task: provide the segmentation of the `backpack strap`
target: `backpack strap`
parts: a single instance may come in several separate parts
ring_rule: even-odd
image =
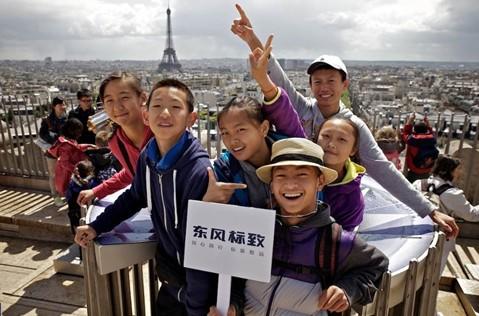
[[[339,245],[339,241],[341,237],[342,229],[340,225],[335,222],[327,226],[322,229],[321,236],[317,243],[316,252],[318,260],[318,265],[320,269],[323,273],[324,279],[322,280],[323,284],[323,288],[329,287],[333,282],[337,267],[338,263]]]
[[[342,234],[342,229],[340,225],[336,223],[331,223],[333,224],[320,228],[319,229],[319,235],[315,249],[315,256],[317,259],[317,264],[314,266],[310,266],[287,262],[282,261],[277,259],[273,259],[273,265],[282,269],[294,272],[299,274],[312,275],[319,275],[323,290],[330,286],[333,282],[338,263],[340,239]]]
[[[117,142],[120,150],[127,165],[127,167],[131,173],[132,174],[134,175],[135,174],[135,170],[133,167],[131,162],[127,151],[124,144],[123,143],[119,138]]]
[[[49,115],[46,119],[47,126],[49,131],[52,129],[52,124],[50,116]]]
[[[426,191],[431,192],[439,196],[446,191],[451,188],[453,188],[453,186],[447,183],[445,183],[440,186],[436,188],[434,184],[429,184]]]
[[[276,259],[273,258],[273,265],[282,269],[285,270],[291,271],[299,274],[310,275],[315,275],[320,274],[323,272],[317,267],[304,265],[287,262]]]

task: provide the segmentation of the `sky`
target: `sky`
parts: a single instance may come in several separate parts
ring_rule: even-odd
[[[347,60],[459,61],[479,62],[479,0],[304,0],[299,1],[283,0],[255,0],[242,1],[220,0],[171,0],[173,41],[179,59],[222,58],[247,58],[248,47],[230,32],[231,21],[239,16],[233,4],[237,2],[243,6],[260,38],[265,40],[269,34],[274,34],[273,51],[278,58],[291,58],[312,59],[322,54],[336,54]],[[166,40],[166,16],[167,0],[0,0],[0,59],[43,59],[49,55],[55,60],[114,60],[118,59],[137,60],[161,60]]]

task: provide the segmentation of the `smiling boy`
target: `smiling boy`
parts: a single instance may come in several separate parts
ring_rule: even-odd
[[[379,250],[372,246],[368,245],[353,233],[344,231],[330,216],[329,206],[315,197],[322,188],[336,179],[337,172],[323,165],[323,151],[320,146],[304,138],[290,138],[275,142],[272,147],[271,163],[257,169],[257,175],[264,183],[270,183],[271,190],[278,205],[273,254],[273,265],[271,282],[266,283],[247,280],[245,294],[246,298],[245,315],[274,315],[278,314],[311,315],[327,315],[326,311],[333,312],[341,312],[346,310],[353,304],[366,304],[372,301],[383,272],[387,270],[388,260]],[[328,268],[320,259],[330,264]],[[336,239],[331,234],[336,234]]]
[[[157,300],[157,315],[206,315],[208,308],[215,303],[217,277],[212,274],[183,267],[185,234],[188,199],[200,200],[205,193],[208,181],[207,167],[211,166],[207,152],[201,146],[200,142],[187,131],[195,122],[197,115],[194,111],[194,98],[188,87],[179,81],[172,79],[166,79],[159,82],[153,87],[147,102],[147,109],[143,113],[145,123],[150,127],[154,135],[141,153],[131,188],[127,190],[94,221],[88,225],[78,227],[75,241],[84,247],[99,234],[110,231],[117,225],[135,214],[142,208],[146,207],[150,210],[154,228],[159,241],[157,251],[157,272],[162,283]]]

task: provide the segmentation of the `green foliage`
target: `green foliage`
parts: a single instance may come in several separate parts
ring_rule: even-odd
[[[202,120],[207,120],[208,118],[208,114],[207,110],[201,110],[199,113],[199,119]],[[215,113],[209,115],[209,121],[213,123],[216,123],[217,118],[217,114]]]
[[[351,102],[349,94],[349,90],[346,90],[341,96],[341,100],[343,103],[347,108],[351,108]]]

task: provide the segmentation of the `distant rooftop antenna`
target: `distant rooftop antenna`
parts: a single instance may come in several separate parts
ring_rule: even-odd
[[[173,40],[171,24],[171,11],[169,5],[169,0],[168,2],[168,7],[166,12],[167,14],[167,30],[166,47],[164,51],[162,59],[158,67],[158,72],[171,72],[176,71],[181,72],[181,65],[177,59],[176,52],[173,46]]]

